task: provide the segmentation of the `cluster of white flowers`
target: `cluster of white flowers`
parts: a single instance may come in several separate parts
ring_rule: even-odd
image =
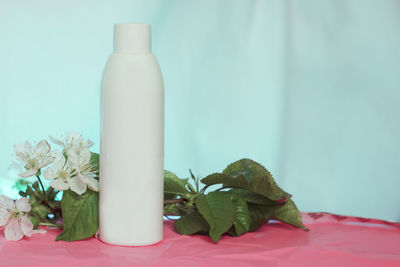
[[[99,183],[97,179],[95,179],[96,174],[90,161],[91,155],[89,148],[93,145],[92,141],[83,138],[81,134],[72,132],[63,141],[50,137],[53,142],[63,147],[63,151],[55,151],[54,153],[55,157],[54,164],[45,171],[44,176],[46,179],[51,180],[50,185],[54,188],[60,191],[70,189],[80,195],[86,192],[87,188],[97,192],[99,189]]]
[[[91,162],[91,153],[88,149],[93,145],[92,141],[83,138],[81,134],[73,132],[66,136],[64,141],[51,137],[50,140],[54,143],[62,147],[62,150],[51,150],[49,143],[45,140],[41,141],[34,146],[28,141],[24,143],[14,146],[15,153],[20,164],[13,164],[14,166],[18,165],[19,176],[25,178],[33,176],[37,176],[40,180],[41,169],[47,167],[44,173],[44,178],[50,181],[50,186],[59,191],[70,190],[80,195],[84,193],[88,189],[98,192],[99,188],[99,182],[96,178],[96,171]],[[29,236],[33,233],[33,226],[28,216],[31,207],[26,197],[15,201],[5,196],[0,195],[0,227],[4,229],[6,239],[11,240],[20,240],[24,235]]]
[[[98,191],[99,184],[94,170],[90,161],[91,155],[89,148],[93,145],[92,141],[83,138],[81,134],[73,132],[66,136],[64,141],[51,137],[51,141],[62,147],[62,151],[56,150],[52,151],[48,142],[44,140],[39,142],[34,148],[28,141],[15,146],[15,152],[19,161],[25,170],[20,172],[19,176],[24,177],[28,177],[38,175],[39,170],[53,163],[44,173],[44,177],[50,181],[50,186],[61,191],[69,189],[80,195],[86,192],[87,188],[94,191]]]

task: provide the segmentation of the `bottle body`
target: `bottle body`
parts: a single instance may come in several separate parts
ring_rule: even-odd
[[[103,76],[102,86],[101,115],[100,188],[100,240],[111,244],[131,246],[149,245],[161,241],[163,229],[163,173],[164,151],[164,93],[162,77],[156,58],[149,52],[129,53],[113,53],[107,61]]]

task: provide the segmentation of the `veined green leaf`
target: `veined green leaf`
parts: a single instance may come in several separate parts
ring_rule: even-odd
[[[95,174],[99,174],[99,154],[97,153],[91,152],[90,164],[91,164],[95,171],[94,172]]]
[[[249,231],[251,226],[251,214],[250,214],[246,200],[244,198],[237,196],[232,197],[235,210],[235,217],[233,225],[234,225],[236,235],[239,236]]]
[[[289,224],[297,228],[300,228],[304,230],[308,231],[308,228],[307,228],[303,225],[301,216],[300,212],[294,202],[290,198],[287,202],[280,206],[276,208],[276,209],[273,214],[273,216],[277,219],[281,221]]]
[[[19,191],[25,191],[28,186],[32,184],[31,182],[25,179],[18,179],[14,185],[12,187],[13,189],[17,189]]]
[[[251,184],[251,188],[256,189],[259,185],[261,188],[261,190],[250,190],[256,193],[259,193],[267,197],[272,200],[279,201],[286,198],[290,197],[290,195],[279,187],[275,181],[272,175],[264,166],[257,162],[250,159],[245,158],[229,164],[224,170],[223,174],[233,177],[244,176],[246,180]],[[245,188],[241,187],[244,189],[249,189]]]
[[[42,205],[32,205],[31,211],[29,211],[33,214],[36,214],[39,218],[43,220],[47,218],[47,216],[51,211],[49,207]]]
[[[171,172],[166,170],[164,170],[164,194],[172,198],[168,198],[168,199],[172,199],[175,195],[179,195],[183,196],[190,192],[186,189],[186,186],[188,179],[181,179]]]
[[[249,182],[255,178],[261,176],[271,175],[272,176],[266,168],[262,165],[250,159],[245,158],[234,162],[230,164],[224,169],[223,174],[233,177],[236,177],[242,175],[246,178]]]
[[[61,240],[70,241],[79,240],[91,237],[97,232],[99,225],[99,214],[98,207],[99,197],[98,192],[87,190],[84,194],[80,195],[68,190],[64,192],[61,204],[64,226],[64,230],[56,239],[57,241]]]
[[[260,194],[256,193],[250,191],[245,189],[234,188],[228,191],[229,192],[238,195],[243,198],[249,203],[261,205],[271,206],[275,206],[280,205],[280,203],[276,201],[271,200],[264,196]]]
[[[261,194],[271,200],[280,202],[284,201],[291,196],[291,195],[281,189],[276,183],[271,176],[262,176],[252,177],[250,181],[242,174],[236,177],[232,177],[222,173],[214,173],[202,179],[201,182],[207,185],[221,184],[227,188],[234,188],[245,189],[255,193]]]
[[[164,206],[164,215],[167,216],[182,216],[188,214],[188,208],[183,204],[169,204]],[[193,210],[193,207],[190,209]]]
[[[39,188],[39,184],[36,180],[32,185],[32,188],[35,189],[35,192],[40,192],[41,189]]]
[[[248,204],[248,208],[250,213],[251,220],[250,227],[250,231],[254,231],[269,221],[269,220],[273,214],[273,213],[276,208],[277,207],[264,206],[262,205]]]
[[[210,226],[210,230],[209,234],[213,241],[218,242],[220,239],[223,233],[227,231],[232,225],[234,221],[235,210],[234,206],[232,202],[232,194],[225,192],[220,192],[212,192],[206,195],[199,195],[196,200],[196,205],[200,213],[204,218]]]
[[[31,222],[33,225],[33,229],[37,229],[39,225],[40,222],[40,218],[38,216],[34,215],[30,215],[29,218]]]
[[[29,197],[29,202],[32,206],[39,205],[45,200],[46,200],[46,196],[43,193],[39,188],[39,185],[37,181],[32,184],[33,185],[27,186],[25,193],[25,196]]]
[[[188,214],[183,216],[179,219],[174,222],[174,225],[177,233],[186,235],[190,235],[201,232],[201,233],[205,233],[209,232],[210,228],[210,227],[206,221],[202,216],[202,215],[197,212],[196,213]]]

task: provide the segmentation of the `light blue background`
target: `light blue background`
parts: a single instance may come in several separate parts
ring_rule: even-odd
[[[400,156],[399,124],[400,102],[400,10],[398,1],[211,1],[107,1],[1,0],[0,7],[0,192],[16,197],[11,187],[16,177],[6,169],[13,158],[13,145],[28,139],[38,141],[49,136],[77,130],[97,143],[93,149],[98,151],[99,135],[99,89],[103,66],[112,49],[112,24],[123,22],[151,23],[153,31],[153,51],[159,61],[164,75],[166,95],[165,167],[184,177],[188,175],[188,167],[201,176],[223,169],[226,164],[242,157],[250,157],[266,165],[285,189],[291,193],[302,211],[324,211],[400,221]],[[127,166],[127,173],[134,171]]]

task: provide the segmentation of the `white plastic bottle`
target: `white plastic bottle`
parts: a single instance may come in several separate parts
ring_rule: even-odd
[[[163,174],[164,148],[164,93],[163,82],[159,66],[155,57],[151,52],[151,33],[149,24],[115,24],[114,29],[114,52],[109,58],[105,67],[102,84],[101,119],[100,185],[100,239],[104,242],[117,245],[134,246],[148,245],[156,243],[162,240],[163,228]]]

